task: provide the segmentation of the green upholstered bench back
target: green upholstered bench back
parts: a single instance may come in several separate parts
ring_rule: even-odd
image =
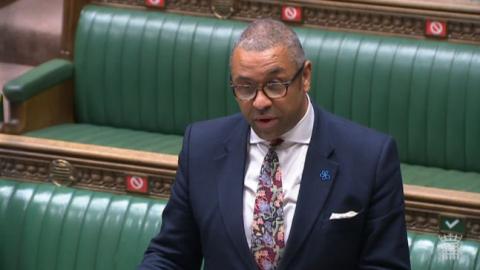
[[[393,135],[398,143],[402,162],[413,164],[480,173],[480,47],[410,39],[325,31],[306,28],[296,28],[308,56],[313,62],[313,82],[311,92],[313,99],[329,111]],[[245,25],[241,22],[175,15],[152,11],[143,11],[89,6],[82,12],[77,33],[75,56],[76,110],[79,122],[181,135],[186,125],[194,121],[225,115],[238,111],[229,86],[228,64],[231,47]]]
[[[223,116],[237,111],[237,106],[228,88],[229,76],[228,66],[230,51],[235,39],[243,28],[244,24],[197,17],[182,16],[157,12],[137,11],[89,6],[82,11],[76,35],[75,52],[75,73],[76,113],[79,122],[182,135],[187,124],[199,120]]]
[[[159,230],[165,201],[58,187],[50,184],[24,183],[11,180],[0,179],[0,269],[11,270],[85,270],[134,269],[141,259],[149,241]],[[436,235],[409,232],[408,239],[413,270],[464,269],[480,269],[480,246],[479,242],[468,240],[461,243],[459,251],[460,256],[458,260],[446,260],[441,257],[439,239]]]
[[[38,184],[17,182],[0,179],[0,269],[9,270],[82,270],[135,269],[143,256],[144,251],[152,236],[158,232],[161,222],[161,215],[166,201],[156,200],[66,188],[62,188],[49,184]]]
[[[480,172],[480,105],[480,47],[446,43],[408,39],[366,36],[355,34],[310,31],[301,31],[304,46],[309,57],[314,60],[314,75],[312,89],[314,99],[326,109],[337,114],[381,131],[391,134],[397,140],[402,162],[413,164],[459,170]]]

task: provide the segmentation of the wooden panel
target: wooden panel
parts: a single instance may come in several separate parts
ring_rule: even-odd
[[[67,59],[73,59],[74,42],[75,38],[75,32],[77,24],[80,14],[81,10],[84,6],[90,2],[89,0],[64,0],[63,22],[62,31],[61,50],[60,54]]]

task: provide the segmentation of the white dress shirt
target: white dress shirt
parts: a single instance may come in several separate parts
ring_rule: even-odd
[[[285,240],[288,241],[289,235],[297,201],[306,155],[312,134],[314,119],[314,112],[310,100],[307,94],[309,100],[307,111],[300,121],[290,130],[282,135],[283,143],[276,147],[276,151],[279,159],[279,165],[282,172],[282,185],[284,193],[284,218]],[[260,138],[251,128],[246,165],[246,172],[244,181],[243,202],[243,216],[245,233],[249,247],[251,246],[251,237],[252,231],[251,227],[253,218],[254,207],[261,166],[269,148],[269,142]]]

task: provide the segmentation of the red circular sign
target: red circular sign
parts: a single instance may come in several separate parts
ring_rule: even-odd
[[[296,18],[297,16],[297,10],[293,7],[286,7],[285,10],[285,17],[290,20],[292,20]]]
[[[130,179],[130,183],[133,188],[137,190],[139,190],[143,188],[144,184],[145,184],[143,179],[141,177],[133,176]]]
[[[432,21],[434,22],[431,22],[430,26],[430,30],[432,34],[438,35],[442,33],[443,31],[443,27],[442,23],[437,21]]]

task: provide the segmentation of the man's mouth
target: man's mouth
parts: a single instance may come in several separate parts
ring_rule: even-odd
[[[260,119],[256,120],[259,121],[263,123],[267,123],[273,120],[273,118],[268,118],[270,119]]]
[[[259,128],[269,128],[273,126],[277,119],[278,118],[272,117],[260,117],[262,118],[257,118],[254,120],[256,124]]]
[[[264,115],[266,116],[259,116],[254,118],[255,121],[266,122],[276,119],[274,116],[268,116]]]

